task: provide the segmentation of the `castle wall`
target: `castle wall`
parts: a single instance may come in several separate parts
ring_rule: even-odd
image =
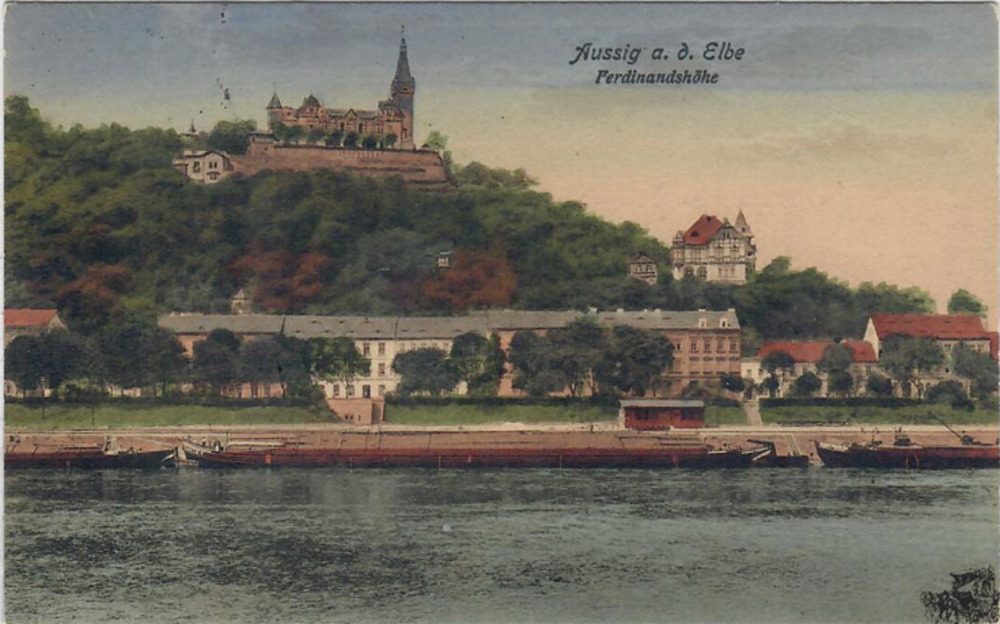
[[[280,146],[265,142],[253,142],[244,156],[234,155],[232,161],[236,172],[250,176],[266,169],[277,170],[308,171],[318,169],[329,169],[362,176],[379,177],[401,176],[408,185],[429,190],[446,190],[452,186],[444,167],[444,163],[438,152],[427,150],[410,151],[398,150],[376,150],[345,148],[330,148],[318,146]]]

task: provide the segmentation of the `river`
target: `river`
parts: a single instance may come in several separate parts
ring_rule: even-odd
[[[5,474],[5,605],[7,622],[341,622],[345,623],[420,622],[925,622],[919,592],[950,588],[949,573],[995,564],[998,556],[998,471],[882,472],[815,468],[804,470],[757,469],[742,471],[550,470],[431,471],[413,470],[308,470],[18,471]]]

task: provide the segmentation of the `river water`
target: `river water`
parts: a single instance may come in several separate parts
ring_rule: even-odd
[[[418,470],[307,470],[19,471],[5,474],[5,605],[7,622],[367,622],[925,622],[919,592],[950,588],[949,573],[996,563],[998,551],[998,471],[882,472],[815,468],[807,470],[691,471],[593,470],[422,471]]]

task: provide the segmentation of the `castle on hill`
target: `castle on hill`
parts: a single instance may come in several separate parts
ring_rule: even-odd
[[[756,247],[753,241],[753,233],[742,211],[740,211],[734,224],[713,215],[704,214],[684,232],[678,231],[673,240],[671,255],[674,279],[681,279],[685,276],[694,276],[713,282],[745,284],[748,276],[754,272],[756,263]]]
[[[415,147],[413,134],[414,112],[415,80],[410,71],[405,36],[401,39],[395,75],[391,83],[389,99],[379,101],[375,110],[366,110],[351,108],[327,108],[312,94],[308,95],[297,109],[282,104],[276,90],[267,106],[269,130],[272,134],[281,127],[291,128],[300,127],[306,132],[319,131],[326,135],[336,137],[334,142],[338,143],[351,134],[358,138],[373,137],[385,146],[411,150]]]

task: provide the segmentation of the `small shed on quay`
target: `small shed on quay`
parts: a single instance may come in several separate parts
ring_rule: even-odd
[[[700,400],[682,400],[637,398],[620,401],[619,418],[619,423],[622,428],[638,430],[663,430],[673,428],[700,428],[704,426],[704,414],[705,402]]]

